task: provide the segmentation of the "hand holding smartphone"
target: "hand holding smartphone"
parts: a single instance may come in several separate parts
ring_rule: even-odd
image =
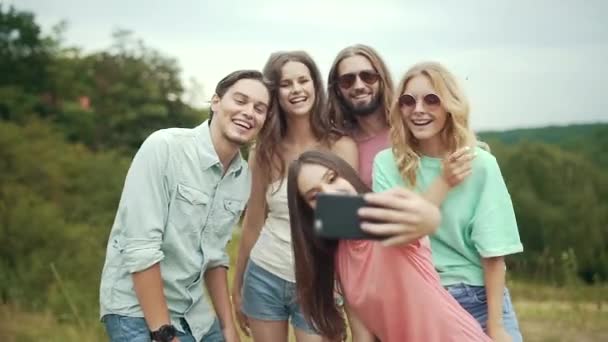
[[[315,231],[317,235],[329,239],[364,239],[381,240],[385,246],[408,244],[434,232],[439,225],[441,217],[439,208],[415,192],[400,187],[396,187],[385,191],[360,195],[336,194],[317,194],[315,215]]]
[[[359,209],[366,206],[370,206],[364,199],[362,195],[335,194],[319,193],[316,198],[316,205],[314,223],[314,228],[317,235],[324,238],[331,239],[371,239],[375,240],[387,238],[383,236],[367,233],[361,229],[361,220],[358,213]]]

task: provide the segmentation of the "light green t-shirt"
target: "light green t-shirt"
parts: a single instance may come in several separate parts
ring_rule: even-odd
[[[444,286],[460,283],[480,286],[484,285],[482,258],[501,256],[522,252],[523,248],[520,240],[512,202],[495,157],[481,148],[476,148],[477,155],[473,163],[472,174],[459,185],[450,191],[441,206],[442,217],[440,226],[437,231],[431,238],[431,244],[435,266]],[[398,170],[392,151],[389,149],[379,152],[374,161],[373,175],[374,181],[382,179],[386,184],[382,187],[386,189],[398,186],[406,186]],[[425,193],[434,180],[441,175],[441,160],[436,158],[422,157],[419,169],[417,171],[416,192]]]

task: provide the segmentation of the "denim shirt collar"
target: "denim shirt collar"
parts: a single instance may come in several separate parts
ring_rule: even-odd
[[[202,169],[205,170],[215,166],[222,170],[222,166],[212,141],[210,129],[210,120],[207,120],[196,128],[197,132],[197,138],[199,141],[199,145],[198,152]],[[235,156],[231,162],[226,173],[227,174],[236,173],[237,177],[242,170],[244,162],[240,150]]]

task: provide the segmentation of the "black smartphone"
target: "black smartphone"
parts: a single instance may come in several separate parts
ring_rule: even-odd
[[[386,238],[386,237],[376,235],[365,232],[360,228],[361,222],[358,213],[358,209],[367,205],[362,195],[336,194],[329,194],[321,193],[316,196],[316,204],[314,224],[315,231],[318,236],[329,239],[371,239],[376,240]]]

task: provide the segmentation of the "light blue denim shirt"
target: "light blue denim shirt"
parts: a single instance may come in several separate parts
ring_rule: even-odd
[[[211,140],[208,121],[193,129],[170,128],[158,131],[149,136],[135,155],[127,175],[115,220],[110,234],[100,288],[100,315],[115,314],[133,317],[144,317],[133,287],[132,273],[144,270],[160,261],[165,295],[173,324],[180,330],[179,319],[184,318],[190,326],[194,337],[198,340],[209,330],[215,317],[211,304],[205,297],[203,275],[206,270],[217,267],[228,267],[229,260],[225,247],[249,197],[251,178],[246,163],[239,154],[231,163],[225,175]]]

